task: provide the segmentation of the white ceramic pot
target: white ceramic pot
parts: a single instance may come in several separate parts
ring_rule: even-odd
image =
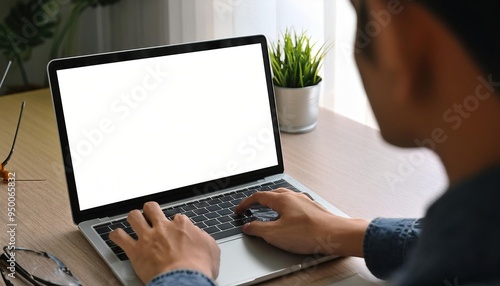
[[[288,133],[303,133],[311,131],[316,127],[321,84],[321,81],[319,84],[302,88],[286,88],[274,86],[280,131]]]

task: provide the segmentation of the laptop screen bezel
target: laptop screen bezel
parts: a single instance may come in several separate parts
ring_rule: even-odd
[[[52,60],[48,65],[47,69],[57,123],[64,167],[73,220],[75,225],[88,220],[119,215],[134,209],[141,209],[144,203],[148,201],[156,201],[161,204],[170,203],[204,194],[214,193],[223,189],[237,186],[278,174],[283,173],[284,169],[273,85],[266,37],[262,35],[249,36],[175,45],[162,46],[76,57]],[[140,197],[84,210],[80,209],[75,178],[73,171],[70,149],[58,79],[57,71],[80,67],[163,56],[232,47],[253,44],[260,44],[262,51],[269,103],[277,160],[277,165],[258,170],[208,181],[197,184]],[[133,168],[140,168],[131,165],[131,173],[138,172]]]

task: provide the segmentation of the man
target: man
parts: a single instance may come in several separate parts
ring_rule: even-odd
[[[254,203],[270,206],[282,215],[275,222],[252,222],[244,226],[243,231],[248,234],[261,237],[276,246],[295,253],[312,253],[317,246],[317,238],[328,238],[338,246],[334,249],[321,249],[325,253],[334,253],[339,255],[364,257],[368,267],[376,277],[390,280],[392,285],[500,285],[500,212],[497,207],[500,202],[500,62],[499,22],[500,1],[453,1],[433,0],[406,2],[392,0],[352,1],[358,15],[358,43],[355,56],[367,94],[385,140],[394,145],[405,147],[425,146],[435,151],[442,161],[449,179],[450,187],[428,210],[423,220],[378,218],[370,222],[358,219],[341,218],[329,213],[305,196],[283,189],[255,194],[243,201],[235,210],[238,214]],[[184,215],[179,215],[171,222],[166,219],[156,203],[146,203],[143,216],[138,210],[130,212],[128,220],[139,236],[138,242],[119,229],[111,233],[110,237],[126,252],[140,278],[151,285],[213,285],[218,273],[220,251],[213,239],[197,228]],[[379,29],[372,29],[378,20]]]

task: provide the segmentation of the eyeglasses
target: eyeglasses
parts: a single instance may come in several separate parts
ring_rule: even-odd
[[[9,177],[9,172],[5,168],[6,165],[10,159],[13,153],[17,137],[18,132],[20,125],[23,112],[25,106],[25,102],[23,101],[21,105],[21,107],[18,121],[11,149],[7,157],[0,165],[0,173],[1,179],[2,177],[4,181],[8,181]]]
[[[4,253],[0,256],[0,260],[5,264],[9,273],[1,272],[4,281],[7,286],[13,286],[13,285],[8,278],[18,274],[24,278],[34,286],[40,286],[44,285],[53,286],[78,286],[82,285],[73,275],[60,259],[46,252],[42,252],[20,247],[9,247],[5,246],[3,249]]]
[[[0,175],[1,177],[4,181],[8,181],[9,177],[9,171],[5,170],[4,168],[10,159],[11,156],[14,150],[15,143],[16,141],[19,128],[22,116],[23,111],[25,106],[25,102],[23,100],[21,107],[21,109],[19,117],[15,134],[12,146],[10,151],[7,157],[0,165]],[[1,88],[7,75],[7,74],[12,63],[10,60],[9,62],[3,76],[1,81],[0,82],[0,88]]]

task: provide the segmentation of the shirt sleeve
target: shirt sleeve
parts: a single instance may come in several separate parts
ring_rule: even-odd
[[[405,219],[383,218],[377,218],[370,222],[365,234],[363,246],[364,257],[366,265],[373,275],[380,279],[388,279],[403,263],[407,258],[410,251],[416,243],[421,233],[421,219]]]
[[[157,276],[152,279],[146,286],[165,286],[169,285],[176,286],[190,286],[194,285],[199,286],[216,286],[215,282],[203,274],[197,271],[187,270],[176,270],[164,273]]]

